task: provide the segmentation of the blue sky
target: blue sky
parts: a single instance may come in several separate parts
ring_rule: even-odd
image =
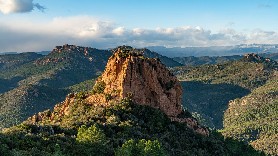
[[[114,47],[118,45],[125,44],[131,45],[136,47],[153,46],[157,45],[161,46],[176,47],[199,46],[232,45],[244,43],[278,43],[278,0],[167,0],[80,0],[0,0],[0,51],[30,51],[51,50],[54,46],[66,43],[103,48]]]

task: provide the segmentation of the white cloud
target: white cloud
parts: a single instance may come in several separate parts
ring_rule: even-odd
[[[5,13],[3,14],[18,13],[29,12],[35,9],[36,7],[39,10],[43,11],[45,8],[39,4],[38,3],[34,3],[33,0],[0,0],[0,12]]]
[[[114,29],[113,28],[112,32],[117,35],[119,35],[119,36],[124,34],[125,32],[125,28],[123,27],[118,27]]]
[[[146,29],[140,28],[128,29],[118,25],[110,21],[104,21],[88,16],[76,16],[72,17],[57,17],[47,22],[37,22],[12,20],[0,22],[0,51],[31,51],[50,50],[57,45],[61,45],[66,43],[86,46],[90,46],[98,48],[109,48],[124,44],[137,47],[156,46],[180,47],[193,46],[216,46],[233,45],[245,43],[278,43],[278,33],[273,31],[255,30],[248,32],[239,32],[233,29],[227,29],[214,33],[210,30],[204,29],[202,27],[182,26],[184,27],[166,28]]]

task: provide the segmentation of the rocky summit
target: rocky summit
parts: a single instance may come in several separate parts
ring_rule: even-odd
[[[113,50],[115,51],[109,59],[105,70],[101,76],[97,80],[93,88],[92,92],[83,95],[77,94],[72,94],[68,95],[65,101],[61,105],[57,105],[53,110],[59,110],[59,116],[70,115],[70,112],[72,105],[77,97],[81,97],[85,103],[96,106],[103,107],[108,107],[120,101],[125,98],[129,98],[135,103],[141,105],[146,105],[160,110],[166,114],[171,120],[187,124],[188,127],[200,134],[207,135],[209,134],[208,129],[199,125],[196,119],[186,116],[186,112],[182,108],[181,102],[182,98],[182,87],[177,79],[158,59],[152,58],[147,58],[143,56],[143,51],[126,46],[121,46]],[[32,116],[32,121],[37,122],[44,118],[39,115]],[[51,120],[55,114],[52,114],[50,117]]]
[[[101,76],[97,78],[95,85],[91,85],[90,89],[69,94],[64,101],[54,106],[52,110],[47,110],[40,112],[18,125],[3,130],[0,134],[0,155],[67,155],[71,156],[82,155],[101,155],[99,156],[114,155],[118,156],[127,155],[152,155],[157,156],[174,155],[253,155],[262,155],[243,143],[228,138],[224,139],[219,133],[201,126],[197,121],[187,110],[182,109],[181,102],[182,89],[180,84],[176,77],[171,74],[159,59],[146,58],[144,49],[136,49],[126,46],[121,46],[112,50],[113,54],[110,58],[104,71]],[[72,50],[60,51],[55,51],[52,55],[60,55],[71,54]],[[54,63],[59,65],[59,61],[49,61],[42,66]],[[82,72],[75,71],[70,74],[77,73],[73,76],[85,74]],[[94,60],[101,60],[96,56]],[[77,53],[84,57],[83,53]]]
[[[101,77],[97,80],[96,85],[103,83],[105,84],[104,94],[109,95],[113,94],[120,98],[130,97],[135,103],[146,105],[159,109],[169,116],[177,117],[182,111],[181,103],[182,95],[182,89],[180,84],[176,77],[172,75],[166,67],[158,59],[150,58],[145,58],[141,52],[131,48],[123,46],[116,49],[114,55],[110,57],[105,70]]]

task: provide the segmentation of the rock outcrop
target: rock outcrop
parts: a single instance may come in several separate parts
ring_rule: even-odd
[[[161,63],[159,59],[147,58],[143,56],[143,51],[138,50],[131,47],[123,46],[114,50],[114,54],[109,59],[106,68],[102,75],[98,78],[91,93],[82,93],[70,94],[67,96],[65,101],[54,107],[54,112],[46,117],[40,114],[33,116],[32,121],[48,120],[52,121],[56,117],[61,118],[59,117],[70,115],[71,106],[73,105],[76,100],[81,100],[88,105],[93,105],[97,107],[108,107],[124,98],[130,98],[135,103],[141,105],[147,105],[162,111],[173,121],[187,124],[188,127],[198,133],[204,135],[209,135],[208,129],[203,127],[198,124],[197,120],[188,115],[184,115],[187,113],[182,108],[181,102],[182,98],[182,88],[176,77]]]
[[[169,116],[177,117],[182,111],[181,103],[182,95],[182,88],[177,78],[170,73],[166,66],[161,63],[158,59],[148,58],[143,57],[140,51],[135,50],[130,47],[120,47],[116,49],[114,55],[110,57],[105,70],[101,77],[97,80],[96,85],[100,83],[104,83],[105,85],[104,94],[108,95],[112,95],[121,98],[129,97],[136,103],[144,105],[148,105],[155,108],[159,109]]]

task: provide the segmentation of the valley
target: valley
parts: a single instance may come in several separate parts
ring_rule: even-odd
[[[163,63],[179,79],[183,92],[181,95],[182,103],[186,116],[195,120],[202,125],[207,126],[210,133],[217,133],[207,139],[217,140],[233,146],[237,146],[237,152],[244,152],[239,149],[245,145],[239,142],[223,140],[217,135],[223,135],[241,141],[248,143],[258,150],[263,151],[271,155],[275,155],[277,147],[270,147],[270,145],[276,144],[275,139],[277,132],[277,123],[269,121],[276,121],[276,102],[277,96],[275,84],[277,77],[277,62],[265,58],[256,54],[250,54],[231,60],[228,59],[222,62],[216,64],[195,59],[198,63],[184,66],[170,58],[160,55],[147,49],[137,49],[127,46],[123,46],[118,49],[128,49],[128,51],[133,51],[141,57],[155,58]],[[35,132],[40,126],[47,124],[46,129],[53,128],[64,133],[69,133],[61,129],[68,128],[69,125],[75,135],[81,123],[92,125],[97,120],[91,121],[90,116],[95,116],[98,106],[90,108],[93,114],[88,114],[84,101],[99,82],[97,78],[102,74],[108,59],[117,49],[108,50],[100,50],[93,48],[69,45],[55,47],[52,52],[45,56],[33,53],[27,53],[28,57],[19,61],[17,57],[24,54],[16,54],[2,55],[2,67],[1,80],[3,87],[0,95],[1,111],[1,129],[15,125],[19,125],[5,130],[5,135],[11,133],[16,135],[23,130],[21,126],[25,125],[37,138]],[[72,106],[77,108],[71,112],[77,114],[69,118],[67,117],[56,116],[55,112],[65,108],[55,104],[63,101],[65,96],[67,101],[73,101],[69,98],[82,100]],[[108,92],[104,94],[102,101],[112,98],[117,94]],[[241,100],[251,102],[246,112],[246,107],[239,107]],[[254,120],[254,116],[259,116],[261,119],[253,123],[249,120]],[[128,109],[139,109],[129,102]],[[230,148],[222,146],[227,153],[232,152]],[[129,57],[129,52],[123,52],[122,57]],[[241,128],[241,130],[234,131],[238,124]],[[146,99],[152,101],[158,101],[151,97]],[[265,125],[262,121],[268,121],[270,125]],[[37,125],[37,128],[27,126],[33,124]],[[107,123],[108,119],[107,116],[103,116]],[[101,95],[96,98],[101,101]],[[38,116],[32,116],[41,111]],[[198,146],[204,144],[199,141]],[[117,116],[118,120],[124,117]],[[122,102],[116,99],[116,103]],[[138,103],[150,103],[142,101]],[[53,134],[47,134],[49,138]],[[179,119],[176,121],[181,121],[185,119]],[[43,133],[43,131],[39,131],[38,134]],[[141,71],[143,69],[133,69]],[[139,83],[130,81],[135,84]],[[259,95],[260,99],[256,99]],[[260,115],[256,115],[259,111]],[[219,130],[220,134],[215,130]],[[266,146],[270,148],[265,149]]]

